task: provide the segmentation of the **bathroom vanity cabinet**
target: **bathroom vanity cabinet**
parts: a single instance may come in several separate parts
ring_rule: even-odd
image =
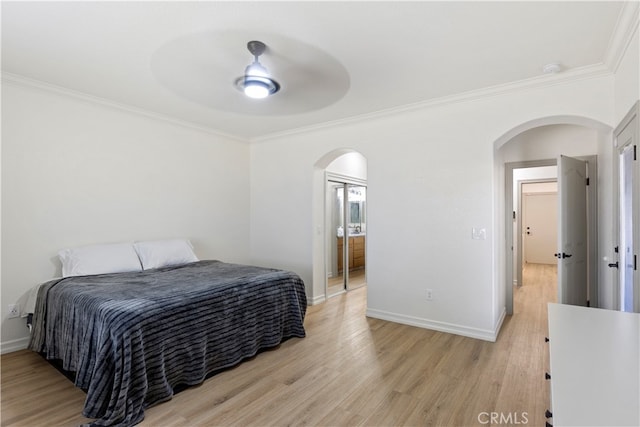
[[[366,235],[349,236],[348,255],[348,263],[350,270],[365,268],[365,243]],[[338,271],[340,274],[343,270],[343,256],[344,242],[343,237],[337,237],[338,265]]]

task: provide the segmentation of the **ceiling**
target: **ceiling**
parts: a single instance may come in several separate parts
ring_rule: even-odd
[[[287,132],[457,98],[513,86],[549,82],[604,69],[626,9],[623,2],[477,2],[349,2],[231,2],[110,2],[2,2],[2,67],[4,79],[35,80],[126,106],[138,111],[194,125],[246,140],[255,140]],[[262,40],[269,48],[260,59],[282,86],[282,90],[269,98],[250,103],[232,84],[253,58],[245,47],[249,40]],[[542,74],[543,65],[555,62],[560,63],[563,71],[555,75]]]

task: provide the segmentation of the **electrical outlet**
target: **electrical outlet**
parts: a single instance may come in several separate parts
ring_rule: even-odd
[[[426,292],[426,298],[429,302],[430,301],[433,299],[433,290],[431,289],[427,289]]]
[[[19,304],[9,304],[8,307],[8,318],[16,318],[20,316],[20,309]]]

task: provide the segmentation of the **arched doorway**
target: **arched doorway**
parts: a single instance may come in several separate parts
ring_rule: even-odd
[[[367,235],[366,212],[367,162],[365,157],[355,150],[344,148],[325,154],[315,165],[314,188],[314,224],[324,224],[318,227],[314,235],[314,295],[311,303],[320,302],[331,296],[366,284],[366,255]]]
[[[514,314],[513,301],[514,280],[517,276],[517,265],[515,256],[518,248],[515,237],[518,216],[513,173],[514,169],[554,165],[560,155],[589,158],[592,175],[600,174],[600,178],[593,183],[603,185],[610,178],[611,163],[603,153],[607,153],[611,146],[611,127],[587,118],[570,116],[557,116],[537,119],[521,124],[506,133],[494,143],[494,157],[497,167],[497,189],[499,196],[497,200],[497,220],[504,225],[497,224],[501,237],[498,241],[496,264],[500,279],[498,283],[498,301],[504,299],[507,314]],[[594,185],[589,188],[590,194],[589,235],[590,265],[589,269],[590,297],[597,306],[599,292],[598,245],[598,214],[602,214],[603,201],[597,198],[597,187]],[[598,155],[606,158],[595,161]]]

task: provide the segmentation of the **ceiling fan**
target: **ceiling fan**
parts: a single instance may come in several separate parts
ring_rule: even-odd
[[[151,68],[158,82],[175,94],[188,101],[197,103],[223,112],[254,116],[284,116],[320,110],[340,100],[350,88],[350,77],[345,67],[333,57],[317,47],[289,37],[273,33],[257,33],[253,30],[227,30],[194,32],[169,40],[153,53]],[[267,96],[261,100],[248,96],[256,92],[260,96]]]
[[[267,47],[263,42],[254,40],[248,42],[247,47],[249,51],[254,57],[254,61],[246,67],[244,75],[236,79],[235,84],[237,88],[243,92],[248,97],[256,99],[262,99],[274,94],[279,91],[280,87],[279,83],[271,78],[269,73],[265,67],[259,61],[259,56],[263,54]]]

